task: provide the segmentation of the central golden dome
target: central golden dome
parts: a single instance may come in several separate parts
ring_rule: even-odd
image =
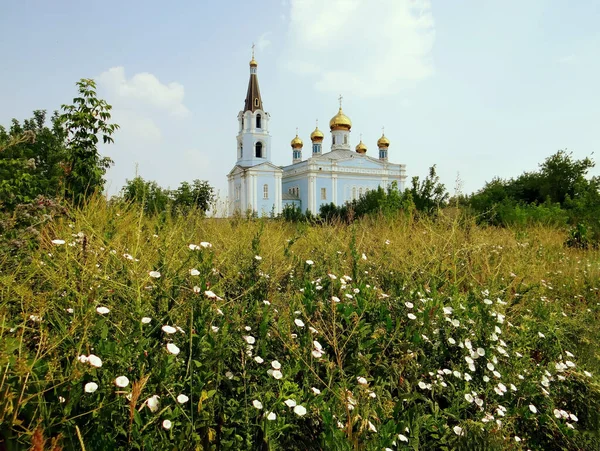
[[[331,130],[350,130],[352,125],[351,121],[343,112],[341,106],[338,112],[330,121],[329,125]]]
[[[303,146],[303,142],[299,136],[297,135],[292,139],[291,144],[290,142],[292,148],[296,149],[297,148],[302,148]]]
[[[361,140],[355,149],[357,153],[361,154],[365,154],[367,151],[367,147]]]
[[[252,67],[257,67],[258,63],[257,62],[254,58],[255,57],[253,57],[249,64],[251,68]]]
[[[390,143],[389,139],[383,134],[382,135],[377,142],[378,149],[379,148],[385,148],[389,147]]]
[[[321,141],[324,139],[324,135],[321,130],[319,130],[318,126],[317,126],[310,136],[311,141]]]

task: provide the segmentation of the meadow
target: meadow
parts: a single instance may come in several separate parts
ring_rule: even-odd
[[[434,219],[409,217],[366,217],[351,224],[314,225],[266,219],[212,219],[193,212],[176,218],[144,215],[139,208],[94,200],[85,207],[42,218],[30,227],[30,239],[17,250],[0,255],[0,449],[138,450],[600,450],[600,314],[600,251],[565,248],[566,232],[558,228],[537,226],[514,228],[481,227],[457,211],[447,210]]]

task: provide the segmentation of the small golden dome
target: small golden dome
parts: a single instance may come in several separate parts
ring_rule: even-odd
[[[340,106],[338,113],[331,119],[329,124],[332,131],[341,129],[346,130],[350,130],[352,125],[351,121],[343,112]]]
[[[378,149],[379,148],[385,147],[385,148],[389,147],[390,143],[389,139],[383,134],[382,135],[377,142]]]
[[[291,143],[291,147],[295,149],[298,148],[302,148],[303,146],[303,142],[299,137],[297,134],[292,140]]]
[[[365,154],[367,151],[367,147],[361,140],[355,149],[357,153],[361,154]]]
[[[257,67],[258,63],[257,62],[253,57],[249,64],[251,68],[252,67]]]
[[[321,141],[324,139],[324,135],[321,130],[319,130],[318,126],[317,126],[310,136],[311,141]]]

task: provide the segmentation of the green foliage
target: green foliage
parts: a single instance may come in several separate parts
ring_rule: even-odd
[[[66,175],[65,180],[67,198],[72,199],[76,204],[80,205],[92,194],[103,189],[106,170],[113,164],[112,160],[107,157],[101,157],[98,150],[99,136],[104,144],[113,142],[112,136],[119,127],[118,125],[109,123],[111,106],[105,101],[96,97],[96,83],[90,79],[81,79],[77,84],[79,92],[79,96],[73,99],[73,105],[62,105],[63,113],[60,117],[60,122],[67,132],[66,151]]]
[[[435,165],[429,169],[427,177],[420,183],[418,175],[412,178],[412,184],[410,191],[415,208],[420,211],[430,214],[434,213],[438,210],[446,205],[449,198],[449,194],[446,190],[445,185],[441,183],[439,177],[436,172]]]
[[[172,193],[173,206],[179,213],[186,214],[193,209],[197,209],[201,211],[206,212],[214,200],[214,193],[212,188],[207,181],[195,180],[191,184],[187,182],[182,182],[177,190]]]

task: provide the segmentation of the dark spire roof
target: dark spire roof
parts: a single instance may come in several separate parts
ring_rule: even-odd
[[[247,95],[245,101],[245,106],[244,111],[250,111],[254,112],[258,109],[263,110],[262,101],[256,71],[257,65],[253,58],[250,64],[250,78],[248,86]]]

